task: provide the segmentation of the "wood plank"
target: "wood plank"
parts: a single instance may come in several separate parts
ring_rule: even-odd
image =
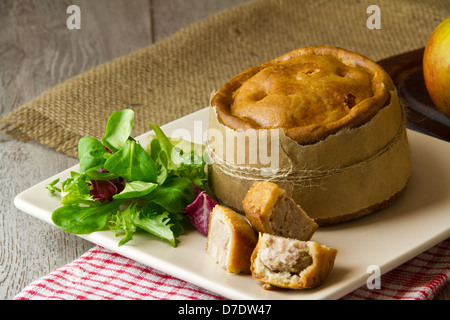
[[[253,0],[188,0],[153,0],[152,3],[153,19],[152,19],[154,35],[154,42],[160,41],[190,24],[201,20],[220,11],[230,8],[234,6],[250,2]]]
[[[151,44],[150,4],[148,0],[115,0],[113,6],[109,0],[99,0],[93,1],[85,0],[77,1],[81,10],[81,30],[69,30],[66,26],[66,21],[69,16],[65,11],[72,1],[58,1],[46,0],[24,1],[7,0],[0,3],[2,37],[0,37],[0,50],[2,65],[2,85],[0,91],[2,114],[32,99],[42,92],[65,80],[90,68],[143,47]]]
[[[37,96],[44,91],[61,82],[92,67],[151,44],[150,2],[146,0],[115,0],[112,7],[110,0],[85,0],[77,1],[81,9],[81,30],[69,30],[66,26],[66,20],[69,16],[65,11],[72,1],[38,0],[34,1],[22,0],[0,1],[0,26],[2,33],[0,40],[0,113],[4,115]],[[91,248],[93,244],[78,237],[65,233],[58,229],[17,210],[13,204],[14,196],[34,184],[75,164],[76,160],[33,142],[18,141],[0,131],[0,183],[2,187],[0,199],[1,214],[0,219],[0,299],[11,299],[31,282],[72,261]]]

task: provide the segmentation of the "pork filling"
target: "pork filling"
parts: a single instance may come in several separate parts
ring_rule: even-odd
[[[272,236],[266,239],[266,247],[260,251],[259,256],[261,262],[270,270],[276,272],[287,272],[295,274],[298,274],[312,264],[312,258],[309,254],[307,244],[299,240],[283,238],[283,237]]]
[[[303,212],[292,199],[286,196],[281,196],[275,203],[270,219],[270,223],[274,234],[280,235],[286,237],[306,241],[304,240],[309,240],[309,237],[305,238],[305,236],[310,236],[313,232],[315,225],[312,219]]]
[[[214,241],[210,241],[208,248],[209,253],[215,258],[217,262],[221,267],[226,268],[227,264],[228,250],[230,239],[230,235],[227,226],[221,220],[217,219],[213,219],[210,232],[214,235]]]

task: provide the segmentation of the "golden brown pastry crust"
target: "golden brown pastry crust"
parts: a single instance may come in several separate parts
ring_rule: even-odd
[[[235,77],[223,86],[211,99],[211,106],[215,107],[220,122],[233,129],[241,129],[282,128],[287,136],[301,144],[309,144],[317,142],[342,129],[358,127],[368,121],[386,104],[390,96],[389,91],[394,88],[392,81],[387,73],[377,64],[365,56],[340,48],[325,46],[299,48],[264,64],[248,69]]]
[[[256,182],[251,185],[243,201],[243,206],[245,214],[256,231],[266,233],[271,233],[270,216],[272,209],[279,197],[285,194],[285,190],[279,188],[276,184],[268,182]]]
[[[293,199],[287,196],[285,190],[281,188],[275,183],[267,181],[255,181],[249,189],[242,203],[245,215],[252,225],[255,230],[259,232],[280,235],[305,241],[311,239],[318,227],[317,223],[313,221],[301,207],[295,203]],[[279,215],[274,213],[278,210],[282,210]],[[279,203],[283,203],[290,202],[287,206]],[[281,222],[276,220],[281,218]]]
[[[217,263],[225,268],[228,272],[237,273],[250,273],[250,257],[257,242],[257,237],[256,233],[247,220],[240,214],[227,207],[219,205],[216,205],[211,212],[209,219],[209,231],[207,236],[206,251],[215,258]],[[229,232],[229,237],[226,246],[226,254],[225,261],[217,261],[220,259],[212,251],[214,246],[221,245],[216,242],[221,240],[217,238],[218,234],[215,234],[213,229],[214,225],[214,220],[219,220]]]
[[[271,237],[279,237],[272,235],[259,233],[258,242],[251,256],[251,270],[253,278],[265,284],[264,288],[270,288],[268,285],[284,288],[293,289],[301,289],[314,288],[321,284],[333,269],[338,250],[310,241],[305,242],[308,249],[308,254],[312,259],[312,263],[303,270],[297,274],[295,273],[274,271],[270,269],[262,263],[260,253],[267,247],[267,243]]]

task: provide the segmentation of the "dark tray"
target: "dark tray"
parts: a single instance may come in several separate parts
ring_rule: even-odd
[[[399,97],[407,109],[407,128],[418,131],[443,140],[450,142],[450,118],[447,117],[436,108],[427,91],[424,80],[423,73],[422,64],[424,48],[409,52],[385,59],[378,62],[390,75],[397,88]]]

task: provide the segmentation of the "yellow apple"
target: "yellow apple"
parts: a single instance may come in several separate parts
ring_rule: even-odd
[[[426,45],[423,60],[423,70],[424,78],[427,90],[436,107],[444,114],[448,117],[450,117],[450,17],[449,17],[440,23],[432,33]]]

